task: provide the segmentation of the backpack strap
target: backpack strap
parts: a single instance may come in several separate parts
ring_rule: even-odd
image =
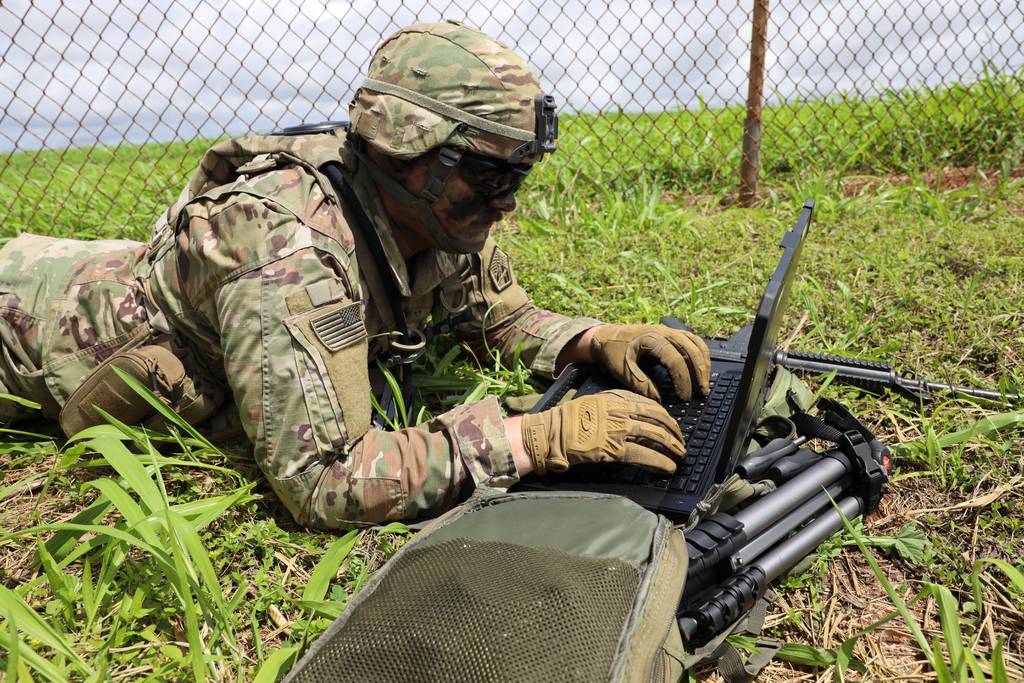
[[[354,192],[342,173],[340,162],[330,161],[321,166],[321,170],[326,176],[334,189],[353,213],[355,220],[349,225],[358,245],[368,250],[375,275],[386,293],[393,322],[399,335],[390,340],[390,356],[383,362],[396,370],[406,414],[397,422],[401,425],[409,424],[411,420],[412,399],[414,388],[411,364],[421,356],[425,350],[426,338],[421,331],[411,329],[407,323],[400,293],[390,273],[388,262],[381,239]],[[397,409],[397,401],[389,382],[380,401],[382,413],[375,417],[374,426],[379,429],[387,426]],[[370,264],[363,264],[364,270]]]

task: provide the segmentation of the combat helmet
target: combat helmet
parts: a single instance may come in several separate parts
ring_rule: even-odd
[[[351,133],[381,153],[399,159],[411,159],[440,148],[424,191],[415,196],[361,153],[360,159],[385,191],[416,209],[432,236],[445,251],[470,252],[481,250],[484,241],[470,242],[453,238],[444,231],[431,210],[453,170],[466,157],[490,159],[525,176],[531,165],[555,149],[557,126],[554,98],[543,93],[535,76],[524,60],[501,43],[462,23],[452,22],[414,24],[388,37],[373,55],[365,78],[350,105]]]

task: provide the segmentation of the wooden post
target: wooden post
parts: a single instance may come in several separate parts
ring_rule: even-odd
[[[747,110],[744,126],[740,175],[739,202],[742,207],[752,207],[756,201],[758,177],[760,165],[760,149],[762,133],[762,113],[768,17],[768,0],[754,0],[748,85]]]

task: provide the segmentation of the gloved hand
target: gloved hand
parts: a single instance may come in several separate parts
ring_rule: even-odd
[[[695,390],[705,395],[709,392],[710,354],[704,340],[692,333],[659,325],[629,325],[607,324],[594,328],[590,343],[590,353],[595,361],[605,366],[615,378],[627,388],[649,398],[657,400],[661,398],[654,384],[637,364],[638,357],[647,354],[652,355],[667,368],[678,396],[685,401],[691,399]]]
[[[636,465],[669,475],[676,470],[676,461],[686,456],[682,433],[678,425],[662,406],[654,401],[624,390],[611,390],[574,399],[543,412],[523,415],[521,426],[524,445],[534,463],[537,473],[564,472],[571,464],[618,461]]]

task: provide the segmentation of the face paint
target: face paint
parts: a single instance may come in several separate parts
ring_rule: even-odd
[[[531,164],[512,164],[469,152],[464,152],[454,176],[450,177],[434,209],[449,234],[456,238],[476,242],[485,239],[490,227],[501,219],[502,214],[514,210],[516,206],[514,195],[532,169]]]
[[[461,150],[450,160],[449,171],[438,174],[436,170],[431,172],[431,176],[442,180],[433,184],[428,179],[427,186],[433,188],[429,194],[423,189],[417,195],[409,191],[389,173],[385,172],[361,153],[356,153],[359,159],[371,173],[379,186],[392,196],[415,210],[437,248],[454,253],[472,253],[482,249],[492,226],[501,219],[502,214],[515,208],[514,194],[532,169],[532,164],[514,164]],[[441,149],[441,155],[432,162],[443,161],[445,149]]]
[[[512,164],[465,151],[453,175],[449,178],[434,208],[447,233],[457,239],[475,242],[485,240],[490,228],[506,213],[515,209],[516,204],[514,195],[533,167],[528,164]]]

